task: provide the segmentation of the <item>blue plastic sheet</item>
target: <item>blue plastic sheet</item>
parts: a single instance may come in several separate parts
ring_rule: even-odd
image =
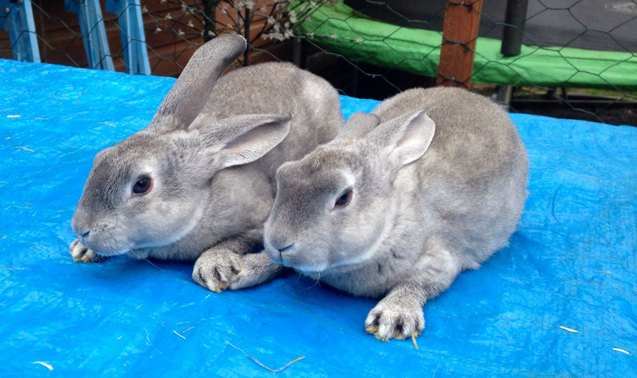
[[[90,375],[113,376],[269,376],[273,374],[245,355],[252,356],[274,370],[301,356],[306,357],[276,375],[287,376],[498,376],[591,375],[626,377],[637,374],[637,129],[526,115],[512,115],[530,154],[530,194],[521,223],[508,248],[499,252],[479,270],[462,273],[451,288],[425,306],[427,327],[416,350],[410,341],[379,342],[364,332],[363,320],[376,302],[349,296],[293,274],[251,290],[213,294],[190,281],[191,265],[154,261],[134,261],[121,256],[100,264],[76,264],[68,254],[68,244],[74,239],[69,223],[95,153],[145,126],[175,80],[0,60],[0,376]],[[343,97],[344,112],[370,110],[376,102]]]

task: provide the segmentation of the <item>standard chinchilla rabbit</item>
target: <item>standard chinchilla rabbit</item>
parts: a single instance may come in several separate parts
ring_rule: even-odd
[[[347,134],[319,147],[299,161],[285,163],[278,169],[276,199],[265,226],[265,248],[271,260],[354,295],[383,298],[369,314],[365,322],[366,330],[381,340],[419,335],[425,327],[423,307],[426,301],[448,288],[462,270],[478,268],[482,262],[506,244],[520,217],[526,196],[528,165],[525,149],[507,114],[488,99],[461,89],[436,88],[408,90],[383,102],[369,115],[356,115],[354,123],[367,122],[367,127],[358,130],[346,129]]]
[[[325,80],[287,63],[267,63],[239,69],[219,78],[225,68],[246,49],[246,41],[238,35],[224,35],[211,40],[197,50],[168,94],[148,127],[97,155],[72,221],[72,227],[79,238],[70,245],[74,261],[99,261],[105,257],[124,254],[141,259],[148,257],[196,262],[192,277],[202,286],[218,291],[233,284],[233,288],[243,287],[242,275],[252,276],[260,270],[259,261],[268,259],[263,252],[243,261],[237,257],[262,244],[262,229],[274,198],[276,169],[285,161],[299,159],[318,145],[332,139],[342,121],[338,94]]]

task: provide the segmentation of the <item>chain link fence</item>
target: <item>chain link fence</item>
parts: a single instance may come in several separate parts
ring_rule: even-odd
[[[236,32],[248,37],[251,46],[238,64],[250,64],[271,60],[290,60],[327,78],[346,95],[383,99],[409,87],[441,84],[466,86],[506,104],[511,110],[619,124],[637,125],[637,0],[468,0],[464,1],[352,0],[308,1],[254,0],[109,0],[77,0],[55,1],[31,0],[34,30],[41,62],[169,76],[177,76],[198,45],[218,34]],[[22,42],[7,26],[17,7],[24,7],[25,0],[4,0],[0,20],[0,57],[12,58]],[[100,49],[99,38],[86,36],[100,33],[101,27],[107,51]],[[464,56],[471,57],[468,71]],[[86,13],[96,12],[100,13],[87,18]],[[139,14],[136,22],[129,14]],[[450,56],[444,49],[456,50]],[[135,26],[143,32],[135,34]],[[474,28],[479,34],[470,36]]]

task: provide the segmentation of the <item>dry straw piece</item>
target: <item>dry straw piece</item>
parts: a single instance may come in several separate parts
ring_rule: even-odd
[[[286,369],[295,363],[305,359],[305,356],[300,356],[292,360],[281,367],[276,369],[274,369],[266,365],[254,357],[250,355],[246,352],[233,344],[227,341],[226,340],[226,344],[239,351],[245,356],[261,367],[273,373],[277,373],[282,371]]]
[[[563,326],[560,325],[559,328],[568,332],[574,333],[578,333],[578,330]]]
[[[50,371],[53,371],[54,369],[52,365],[46,362],[40,361],[34,361],[33,364],[41,365],[42,366],[46,368]]]

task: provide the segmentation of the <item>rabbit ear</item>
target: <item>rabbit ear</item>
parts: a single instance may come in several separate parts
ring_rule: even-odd
[[[226,67],[230,65],[245,49],[247,45],[246,40],[238,34],[228,34],[217,37],[198,48],[193,55],[172,88],[166,96],[159,109],[156,113],[148,128],[154,132],[164,133],[179,129],[185,129],[196,117],[200,113],[207,101],[215,83]]]
[[[202,153],[212,157],[212,161],[205,159],[215,171],[228,167],[250,163],[260,158],[279,144],[289,133],[291,116],[288,114],[284,115],[264,114],[266,115],[244,115],[232,117],[215,122],[214,127],[202,127],[205,122],[206,115],[199,116],[188,129],[194,130],[188,133],[193,134],[190,138],[196,138],[203,148]]]
[[[381,147],[388,152],[389,158],[396,169],[397,169],[418,159],[426,152],[432,141],[435,131],[435,123],[423,110],[415,113],[395,118],[382,124],[368,134],[368,140]]]
[[[348,139],[346,138],[357,139],[363,137],[380,123],[380,118],[373,114],[358,112],[357,113],[353,113],[344,125],[340,130],[338,136],[339,138]]]

